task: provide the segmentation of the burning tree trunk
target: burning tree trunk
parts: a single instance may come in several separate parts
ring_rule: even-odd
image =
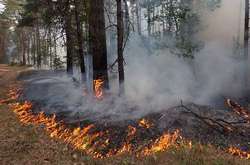
[[[79,14],[79,4],[80,6],[79,0],[74,0],[75,10],[75,18],[76,22],[77,36],[78,45],[79,57],[81,72],[82,76],[82,80],[86,79],[84,78],[85,70],[84,54],[83,45],[83,32],[81,24],[81,22]]]
[[[117,40],[118,46],[118,64],[119,78],[119,82],[120,94],[123,94],[124,92],[124,69],[123,60],[124,62],[123,55],[123,48],[124,30],[123,16],[122,5],[121,0],[117,0],[117,25],[118,41]]]
[[[107,66],[107,54],[106,37],[105,26],[104,5],[104,0],[90,0],[89,3],[90,12],[89,15],[89,51],[90,53],[93,57],[93,80],[95,81],[99,80],[103,81],[103,86],[101,87],[108,89],[109,87],[108,73]],[[95,84],[94,82],[93,89],[95,89]]]

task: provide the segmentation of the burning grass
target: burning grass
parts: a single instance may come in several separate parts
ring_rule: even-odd
[[[76,150],[81,151],[95,158],[105,158],[127,154],[132,154],[140,158],[140,157],[151,156],[164,151],[180,150],[184,149],[191,152],[194,148],[192,142],[183,138],[180,131],[176,130],[171,133],[167,132],[158,134],[147,138],[142,138],[141,132],[147,132],[154,128],[154,123],[145,118],[138,120],[136,125],[129,125],[122,135],[120,134],[121,137],[118,137],[113,128],[108,128],[100,129],[96,124],[88,124],[83,127],[71,127],[65,124],[64,122],[57,119],[56,115],[51,115],[49,116],[42,112],[35,114],[32,110],[32,103],[27,101],[20,104],[17,100],[21,92],[20,86],[13,86],[8,95],[9,99],[4,99],[1,103],[8,103],[13,111],[24,125],[33,125],[43,127],[51,138],[57,139],[71,146]],[[245,159],[250,159],[250,153],[242,151],[239,149],[232,147],[225,151],[227,152]],[[200,144],[198,148],[203,148]]]
[[[44,126],[45,130],[51,136],[49,137],[59,139],[70,145],[75,149],[83,151],[88,154],[96,158],[101,158],[108,157],[125,153],[129,153],[133,152],[140,156],[145,156],[153,154],[157,152],[165,150],[172,146],[179,147],[180,143],[185,144],[184,140],[182,139],[178,130],[176,130],[173,134],[169,133],[165,133],[154,141],[150,142],[147,146],[141,148],[137,148],[133,147],[132,141],[136,133],[136,128],[132,126],[128,127],[126,138],[126,141],[117,148],[113,148],[110,146],[109,131],[94,131],[95,125],[91,124],[86,126],[82,128],[67,128],[63,122],[57,121],[55,115],[48,117],[42,112],[36,115],[31,112],[32,104],[29,102],[24,102],[23,104],[17,103],[13,103],[11,106],[13,110],[18,117],[21,123],[27,125],[31,124],[39,126]]]

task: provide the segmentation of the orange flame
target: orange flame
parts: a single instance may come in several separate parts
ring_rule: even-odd
[[[96,79],[98,80],[94,80],[93,84],[94,82],[94,88],[95,96],[97,99],[101,99],[103,96],[103,87],[104,81],[101,79]]]
[[[238,156],[242,158],[250,159],[250,152],[242,151],[239,149],[235,147],[230,147],[228,150],[229,153],[233,155]]]
[[[16,85],[16,86],[11,87],[11,90],[10,88],[8,95],[7,93],[8,98],[6,99],[1,99],[0,101],[0,105],[3,104],[4,104],[8,103],[17,99],[20,95],[21,88],[20,87]]]
[[[153,124],[147,120],[143,118],[143,120],[142,118],[139,122],[139,126],[142,127],[149,129],[150,128],[154,125]]]
[[[181,137],[180,135],[180,131],[178,130],[176,130],[173,134],[167,133],[164,134],[153,143],[153,145],[143,150],[142,154],[146,156],[160,151],[164,151],[168,149],[169,147],[174,146],[175,146],[176,143],[177,145],[177,139]]]
[[[165,133],[161,136],[155,140],[151,140],[146,147],[138,146],[133,146],[132,141],[136,138],[137,128],[132,126],[128,126],[127,135],[125,141],[119,148],[110,150],[109,148],[110,140],[107,136],[108,131],[93,132],[95,125],[91,124],[86,126],[83,128],[78,127],[73,129],[67,128],[66,125],[61,122],[56,120],[56,115],[46,116],[44,112],[41,112],[35,115],[32,111],[32,103],[27,101],[23,103],[18,103],[18,102],[10,104],[14,113],[16,114],[22,124],[32,124],[36,126],[43,125],[45,130],[51,138],[59,139],[66,143],[71,145],[75,149],[83,151],[95,158],[101,158],[108,157],[124,153],[131,153],[132,151],[138,156],[148,156],[160,151],[164,151],[172,147],[178,147],[182,145],[190,149],[193,147],[192,142],[184,140],[182,137],[179,130],[177,130],[173,133]],[[230,147],[227,152],[244,158],[250,159],[250,153],[242,151],[234,147]],[[138,124],[139,127],[143,127],[149,129],[154,125],[145,119],[141,119]],[[11,90],[9,96],[11,98],[16,99],[19,95],[19,89],[17,90]],[[105,154],[102,153],[100,149],[109,151]],[[98,93],[102,95],[102,91],[98,91],[101,93]],[[102,82],[100,86],[102,86]]]

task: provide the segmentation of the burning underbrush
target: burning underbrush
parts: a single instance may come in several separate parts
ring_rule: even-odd
[[[191,142],[184,140],[181,136],[179,130],[176,130],[172,133],[163,133],[155,130],[153,123],[148,120],[143,118],[135,123],[131,123],[131,125],[128,125],[126,129],[124,129],[124,126],[114,125],[106,125],[102,126],[97,124],[89,123],[90,124],[85,123],[82,127],[80,122],[77,128],[75,124],[67,125],[61,120],[57,119],[56,115],[48,116],[43,112],[36,114],[32,113],[32,103],[27,101],[22,103],[16,102],[15,101],[19,95],[20,89],[12,89],[10,92],[11,99],[14,101],[10,105],[14,112],[22,123],[26,125],[33,124],[31,125],[42,126],[50,136],[51,138],[55,138],[63,141],[66,143],[71,145],[74,149],[81,150],[97,158],[101,158],[108,157],[125,153],[136,153],[137,156],[143,156],[150,155],[156,152],[162,151],[167,149],[170,147],[177,147],[181,145],[187,145],[191,147]]]
[[[29,101],[22,101],[19,99],[23,91],[19,85],[11,87],[11,88],[7,99],[2,100],[1,103],[8,103],[13,111],[17,116],[22,124],[27,125],[33,125],[43,127],[50,137],[56,139],[63,141],[67,144],[71,145],[74,149],[82,151],[96,158],[102,158],[129,153],[134,154],[139,157],[147,156],[162,151],[172,148],[179,148],[183,147],[189,149],[193,147],[192,141],[199,144],[212,144],[221,148],[227,152],[240,157],[250,159],[249,142],[250,136],[249,115],[248,111],[236,103],[230,100],[226,102],[233,111],[225,113],[220,111],[219,112],[211,110],[209,111],[204,107],[193,105],[187,106],[183,105],[156,113],[152,113],[147,115],[142,118],[131,119],[120,121],[107,122],[107,120],[92,120],[83,114],[74,116],[68,117],[66,113],[63,115],[59,113],[55,114],[49,114],[37,103]],[[215,118],[219,116],[221,118]]]

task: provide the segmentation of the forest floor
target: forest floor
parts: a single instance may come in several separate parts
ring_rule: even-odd
[[[193,165],[211,165],[209,164],[218,165],[245,165],[250,164],[248,160],[241,159],[237,157],[233,156],[211,146],[205,146],[201,149],[198,145],[189,150],[184,148],[174,149],[170,149],[164,152],[158,153],[145,158],[137,158],[133,155],[127,155],[117,156],[100,160],[101,159],[94,159],[81,152],[75,151],[65,144],[50,138],[42,128],[33,126],[25,126],[20,123],[14,113],[10,110],[8,105],[0,105],[0,165],[35,165],[44,164],[67,165],[89,165],[94,164],[99,165],[103,165],[107,164],[112,165],[118,165],[122,164],[126,165],[131,164],[138,165],[136,164],[147,165],[167,164],[174,165],[184,164]],[[0,65],[0,98],[6,98],[6,95],[9,85],[15,83],[17,77],[20,72],[26,69],[25,67],[10,67],[6,65]]]

